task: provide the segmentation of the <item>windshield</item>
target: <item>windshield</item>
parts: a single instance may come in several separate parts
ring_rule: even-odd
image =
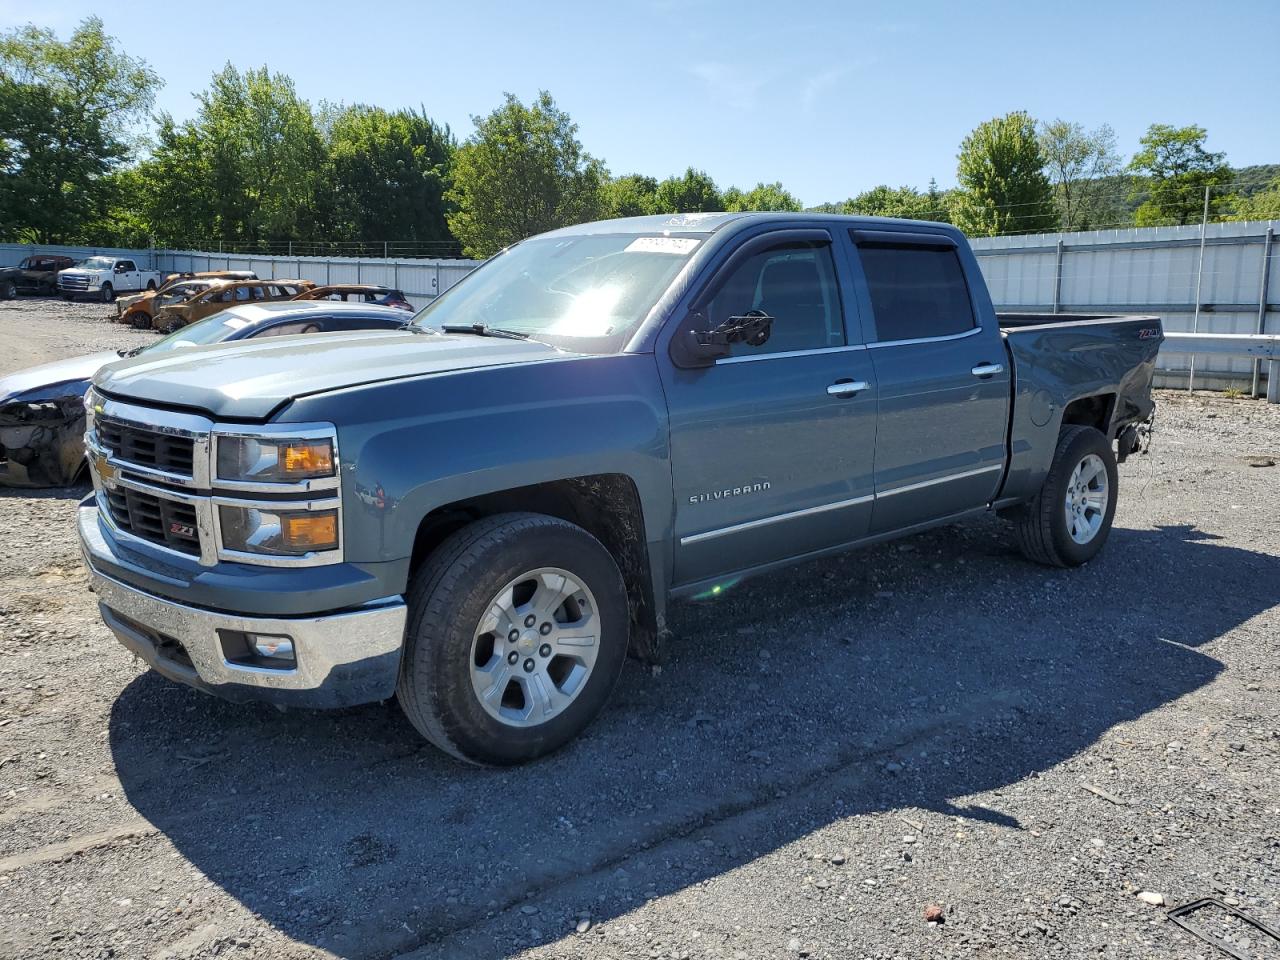
[[[169,287],[156,297],[156,305],[161,306],[183,302],[208,289],[212,284],[208,282],[197,282],[180,283]]]
[[[194,322],[163,338],[140,349],[138,353],[162,352],[187,347],[218,343],[228,339],[248,325],[249,321],[235,315],[233,311],[223,311],[204,319]]]
[[[116,261],[112,258],[96,256],[83,260],[80,266],[86,269],[93,270],[110,270],[114,268]]]
[[[523,242],[498,256],[418,313],[413,323],[428,327],[483,325],[591,353],[615,352],[640,324],[700,243],[699,238],[626,234],[537,238]]]

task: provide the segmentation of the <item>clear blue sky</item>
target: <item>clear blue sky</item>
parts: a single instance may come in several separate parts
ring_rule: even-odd
[[[45,4],[0,0],[0,30],[29,20],[33,11],[64,37],[83,16],[97,12],[130,53],[144,56],[166,81],[157,106],[181,118],[194,111],[193,96],[227,60],[242,68],[265,65],[291,76],[305,100],[422,107],[464,139],[472,130],[470,116],[490,112],[506,90],[526,99],[547,88],[579,124],[581,141],[616,174],[640,172],[662,177],[693,165],[707,170],[721,186],[779,180],[807,204],[841,199],[877,184],[953,185],[957,145],[974,124],[1012,109],[1026,109],[1038,118],[1111,124],[1127,157],[1150,122],[1202,125],[1234,166],[1280,161],[1280,109],[1274,79],[1280,40],[1280,0],[1109,2],[846,2],[814,0],[683,0],[406,3],[296,2],[277,0],[216,5],[135,0],[117,4],[63,0]]]

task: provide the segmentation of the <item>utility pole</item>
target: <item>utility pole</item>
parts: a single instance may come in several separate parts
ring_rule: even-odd
[[[1201,306],[1201,294],[1208,211],[1211,186],[1206,184],[1200,237],[1199,256],[1196,284],[1196,298],[1192,333],[1198,332],[1198,322]],[[1194,388],[1195,364],[1195,357],[1194,352],[1191,357],[1189,373],[1188,392],[1192,392]]]

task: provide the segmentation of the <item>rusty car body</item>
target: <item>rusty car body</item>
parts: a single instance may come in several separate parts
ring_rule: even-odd
[[[253,271],[190,271],[167,274],[163,283],[158,289],[116,299],[117,321],[141,328],[150,328],[158,298],[163,297],[171,293],[176,285],[190,280],[258,280],[257,274]]]
[[[209,289],[185,302],[172,304],[157,308],[152,323],[154,329],[164,332],[172,331],[236,305],[293,300],[300,293],[316,287],[312,281],[297,279],[274,279],[249,281],[214,281]]]
[[[359,302],[391,306],[410,311],[415,309],[403,292],[396,288],[375,284],[332,284],[315,287],[299,294],[293,299],[300,300],[331,300],[345,302]]]
[[[0,268],[0,300],[14,299],[21,293],[51,295],[56,292],[57,275],[59,271],[72,267],[75,262],[70,257],[58,255],[32,255],[24,259],[14,266]]]

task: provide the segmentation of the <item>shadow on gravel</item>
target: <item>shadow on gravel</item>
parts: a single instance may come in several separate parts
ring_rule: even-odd
[[[291,937],[352,958],[388,956],[456,934],[542,890],[598,870],[589,900],[518,918],[521,939],[487,943],[483,955],[500,956],[566,935],[581,910],[600,920],[724,872],[841,817],[914,806],[1021,828],[1001,810],[969,807],[957,798],[1034,777],[1090,745],[1114,725],[1137,718],[1212,681],[1222,666],[1196,649],[1271,606],[1280,594],[1280,558],[1218,544],[1190,526],[1151,531],[1116,530],[1101,558],[1077,571],[1033,567],[1014,555],[1000,526],[993,522],[936,532],[744,584],[714,603],[676,608],[670,660],[658,676],[630,662],[613,702],[587,735],[557,755],[526,768],[495,771],[461,767],[420,742],[392,704],[324,715],[228,705],[147,674],[130,684],[113,706],[109,739],[128,798],[209,879]],[[710,846],[691,844],[651,873],[624,858],[632,853],[770,802],[783,795],[810,813],[775,818],[768,834]]]

